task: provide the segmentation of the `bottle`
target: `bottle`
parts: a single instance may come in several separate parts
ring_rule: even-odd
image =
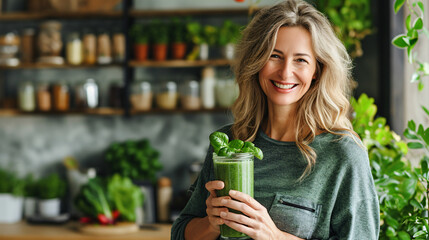
[[[37,103],[39,111],[47,111],[51,110],[51,105],[52,107],[51,100],[51,92],[49,86],[49,84],[47,83],[42,82],[41,84],[40,82],[37,88]]]
[[[216,83],[215,76],[215,69],[212,67],[205,67],[202,72],[201,91],[202,104],[203,108],[207,109],[211,109],[215,107],[215,87]]]
[[[159,222],[169,222],[170,220],[170,205],[172,198],[172,190],[171,181],[168,177],[163,177],[158,180],[157,206],[158,204],[158,218]]]
[[[86,30],[83,36],[83,63],[85,64],[92,65],[96,63],[96,38],[95,34],[91,32],[88,30]]]
[[[22,34],[21,41],[21,61],[25,63],[30,63],[34,61],[35,49],[34,51],[35,43],[35,30],[32,28],[26,28],[28,29],[24,29]]]
[[[70,97],[69,88],[65,82],[59,82],[54,85],[53,86],[53,102],[54,110],[59,111],[65,111],[69,110],[70,102]]]
[[[124,61],[125,57],[125,37],[123,33],[118,31],[113,34],[113,41],[112,45],[113,59],[115,63],[121,63]]]
[[[20,110],[25,111],[34,111],[36,106],[35,101],[35,92],[33,84],[29,81],[27,81],[20,84],[19,89],[18,95],[19,97],[19,106]]]
[[[109,64],[112,62],[112,58],[111,41],[109,33],[107,31],[103,31],[98,35],[97,42],[97,63],[100,64]]]
[[[72,65],[79,65],[81,64],[83,60],[82,47],[82,42],[77,32],[72,32],[74,33],[69,34],[66,47],[66,52],[67,62]]]

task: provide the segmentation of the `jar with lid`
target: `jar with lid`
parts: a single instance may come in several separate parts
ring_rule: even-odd
[[[61,36],[61,30],[62,26],[60,22],[56,21],[48,21],[41,24],[39,34],[37,40],[38,51],[39,55],[38,62],[44,63],[55,64],[59,64],[59,65],[64,63],[64,59],[60,56],[62,48],[63,48],[63,44]]]
[[[35,34],[35,30],[32,28],[28,28],[23,30],[21,40],[21,61],[25,63],[30,63],[34,61],[35,52],[34,48],[35,42],[35,37],[34,39]]]
[[[71,32],[68,36],[66,48],[66,52],[67,62],[72,65],[79,65],[81,64],[83,60],[82,47],[82,42],[80,38],[79,33],[75,32]]]
[[[19,106],[20,110],[25,111],[34,111],[36,106],[35,101],[35,91],[33,83],[29,81],[26,81],[21,83],[20,82],[18,94],[19,102]]]
[[[116,31],[113,35],[112,40],[113,38],[112,50],[113,54],[113,58],[114,62],[119,63],[123,62],[125,58],[125,37],[123,33],[119,31]]]
[[[50,87],[48,83],[42,82],[38,84],[37,89],[37,105],[39,110],[42,111],[47,111],[51,110],[51,105],[52,107],[51,100],[52,102]]]
[[[112,58],[111,41],[109,33],[106,31],[100,31],[100,32],[97,38],[97,63],[100,64],[109,64],[112,62]]]
[[[189,80],[191,81],[186,81],[180,85],[179,91],[180,95],[180,102],[183,109],[190,110],[195,110],[200,109],[201,105],[201,100],[199,94],[199,85],[198,81],[194,80]]]
[[[235,83],[234,79],[218,79],[216,82],[215,89],[216,103],[221,107],[227,108],[231,107],[234,102],[237,98],[239,93],[239,89],[237,84]]]
[[[75,91],[75,106],[78,108],[95,108],[99,106],[99,89],[97,84],[94,79],[90,78],[89,78],[77,85],[76,84]]]
[[[92,32],[88,30],[85,30],[83,36],[83,63],[86,64],[91,65],[95,64],[97,60],[96,57],[96,35]]]
[[[152,101],[153,97],[152,88],[150,83],[146,81],[139,81],[132,84],[131,92],[130,97],[130,102],[133,109],[142,111],[146,111],[151,109],[152,105]]]
[[[56,83],[53,86],[53,102],[54,110],[59,111],[65,111],[69,110],[70,104],[70,94],[68,85],[65,82],[61,81]]]
[[[160,109],[171,110],[176,108],[177,104],[178,97],[177,88],[177,84],[173,81],[169,81],[161,84],[157,93],[156,97],[156,101],[157,105]]]

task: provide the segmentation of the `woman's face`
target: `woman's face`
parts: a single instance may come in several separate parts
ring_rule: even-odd
[[[316,59],[312,47],[312,42],[310,33],[305,29],[301,27],[281,27],[278,32],[275,47],[269,59],[259,73],[259,82],[267,98],[269,105],[277,106],[292,107],[297,103],[308,90],[312,81],[315,77],[316,65]]]

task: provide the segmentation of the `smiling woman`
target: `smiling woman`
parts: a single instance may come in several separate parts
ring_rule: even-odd
[[[213,147],[209,148],[203,168],[196,182],[191,186],[192,196],[172,228],[172,239],[218,239],[223,224],[256,240],[263,239],[378,239],[379,229],[379,205],[369,165],[368,153],[354,131],[348,117],[350,107],[349,98],[354,85],[350,75],[351,61],[344,46],[336,36],[328,20],[311,5],[302,0],[286,0],[276,5],[260,10],[245,29],[237,49],[234,70],[240,93],[232,108],[234,123],[217,130],[227,134],[229,138],[250,142],[262,150],[264,157],[263,161],[254,161],[254,188],[253,195],[231,189],[228,196],[216,196],[217,191],[228,187],[226,182],[214,180]]]

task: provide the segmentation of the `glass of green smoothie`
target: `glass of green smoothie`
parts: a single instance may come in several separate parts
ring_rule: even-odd
[[[254,155],[250,153],[234,153],[229,156],[219,156],[215,153],[213,153],[214,171],[216,180],[220,180],[224,182],[225,187],[222,189],[217,191],[217,196],[228,196],[229,190],[236,190],[247,194],[253,197],[254,195]],[[249,239],[248,236],[231,228],[226,225],[220,225],[221,239],[235,240],[242,239]],[[230,212],[241,213],[238,211],[229,209]]]

